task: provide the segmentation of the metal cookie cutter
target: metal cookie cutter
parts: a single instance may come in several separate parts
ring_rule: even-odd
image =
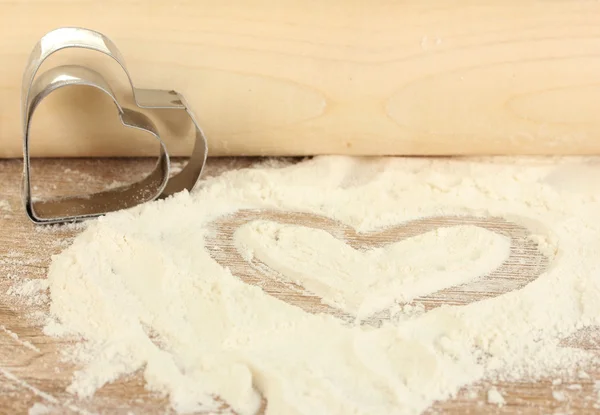
[[[46,34],[35,46],[30,56],[23,78],[21,97],[22,122],[24,143],[24,175],[23,198],[27,214],[33,222],[47,224],[76,221],[101,215],[109,212],[132,207],[138,204],[168,196],[186,189],[191,190],[198,181],[207,158],[207,142],[199,126],[182,95],[174,91],[135,88],[122,56],[113,42],[101,33],[83,28],[60,28]],[[154,170],[143,179],[130,185],[84,196],[68,197],[38,201],[33,199],[31,195],[29,137],[31,119],[40,102],[53,91],[63,87],[77,85],[97,88],[110,96],[117,108],[123,126],[145,131],[154,136],[160,144],[160,154]],[[88,67],[77,65],[69,65],[54,67],[36,76],[41,65],[52,54],[66,48],[81,48],[100,52],[112,58],[122,67],[129,81],[135,104],[146,113],[123,107],[118,101],[109,84],[101,74]],[[187,165],[180,173],[170,178],[170,164],[168,152],[152,119],[146,115],[157,109],[163,109],[185,111],[195,127],[195,141],[193,150]]]

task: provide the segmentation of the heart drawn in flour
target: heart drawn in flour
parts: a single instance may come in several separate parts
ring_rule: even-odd
[[[429,281],[412,281],[410,286],[420,294],[407,303],[422,303],[427,311],[444,304],[453,305],[464,305],[519,289],[536,279],[546,268],[549,260],[529,237],[530,231],[522,226],[497,217],[443,216],[413,220],[382,230],[360,233],[348,226],[326,217],[308,213],[267,210],[243,210],[216,220],[212,225],[214,232],[206,243],[212,257],[223,266],[231,269],[232,273],[247,283],[261,287],[268,294],[311,313],[327,313],[347,321],[355,321],[357,314],[364,323],[377,326],[391,317],[390,307],[366,315],[351,307],[341,307],[325,295],[327,291],[317,285],[310,285],[310,280],[299,281],[294,276],[294,263],[285,264],[277,260],[277,252],[267,252],[249,257],[240,250],[235,235],[248,225],[258,221],[272,223],[278,226],[291,225],[328,233],[339,241],[340,250],[353,251],[358,260],[355,264],[345,265],[338,261],[342,273],[352,276],[353,268],[362,260],[377,253],[377,249],[410,242],[410,238],[427,238],[427,234],[437,230],[449,230],[458,226],[478,227],[507,238],[510,242],[509,253],[503,261],[486,260],[468,270],[457,268],[448,271],[440,283],[440,277],[434,285]],[[358,292],[358,305],[370,296],[378,297],[371,287],[365,286],[365,293]],[[384,276],[387,264],[380,258],[370,262],[381,268]],[[343,283],[338,283],[336,290],[342,295],[345,287]],[[312,272],[319,273],[318,267],[312,267]],[[401,301],[402,296],[400,291],[397,299]],[[322,238],[316,245],[326,242]],[[463,254],[468,256],[469,252],[467,248]],[[390,275],[398,275],[397,270]],[[313,252],[319,251],[312,246]]]

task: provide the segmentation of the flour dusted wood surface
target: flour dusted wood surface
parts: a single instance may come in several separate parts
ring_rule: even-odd
[[[43,304],[29,304],[5,292],[22,278],[44,278],[51,255],[60,252],[79,231],[73,228],[35,227],[25,217],[20,204],[21,162],[14,160],[0,161],[0,295],[0,414],[26,414],[36,403],[56,414],[73,413],[115,413],[158,414],[169,413],[167,400],[145,389],[140,375],[119,380],[102,388],[93,399],[77,400],[65,391],[76,368],[61,361],[60,357],[66,343],[44,336],[41,331],[38,313],[48,306]],[[454,399],[436,404],[429,412],[459,414],[471,413],[526,414],[551,413],[597,413],[598,393],[594,389],[594,379],[600,379],[600,372],[589,368],[581,368],[591,377],[561,378],[559,385],[555,378],[535,381],[481,383],[463,391]],[[98,190],[135,177],[150,169],[152,161],[137,160],[35,160],[33,175],[39,196],[59,193],[70,194]],[[509,261],[495,272],[495,278],[506,279],[518,285],[536,277],[548,265],[534,245],[526,245],[521,229],[501,220],[488,219],[479,224],[492,230],[509,235],[513,241],[513,262]],[[323,228],[342,238],[348,238],[352,244],[372,244],[385,243],[452,222],[451,218],[420,221],[352,242],[352,231],[333,223],[296,214],[284,215],[278,214],[264,218],[285,222],[299,223]],[[247,212],[233,217],[225,218],[214,224],[219,231],[212,241],[212,253],[216,260],[231,267],[232,271],[248,282],[261,277],[231,249],[231,233],[236,227],[257,216],[257,212]],[[600,332],[586,329],[563,341],[564,346],[600,350]],[[289,287],[278,288],[272,285],[267,288],[273,294],[312,311],[316,302],[297,293],[290,293]],[[254,161],[247,159],[210,160],[207,175],[249,165]],[[456,303],[457,291],[451,290],[423,300],[429,308],[444,303]],[[487,391],[494,386],[501,392],[507,404],[500,408],[487,402]],[[463,303],[500,294],[489,291],[476,293],[462,298]],[[556,400],[552,392],[563,392],[566,400]],[[228,413],[224,403],[224,413]]]
[[[59,26],[72,25],[94,28],[111,37],[122,51],[136,85],[146,88],[176,89],[185,95],[210,139],[212,155],[297,155],[330,153],[365,154],[600,153],[600,120],[597,115],[600,98],[600,2],[590,0],[492,0],[488,1],[408,0],[403,1],[311,0],[214,1],[206,0],[102,0],[0,0],[0,145],[0,157],[21,155],[19,103],[22,73],[32,47],[44,33]],[[49,96],[33,119],[32,152],[46,156],[147,155],[154,150],[152,139],[120,127],[113,105],[97,92],[65,90]],[[96,59],[92,53],[73,54],[65,52],[52,58],[51,62],[98,62],[122,88],[124,77],[106,57]],[[168,140],[175,155],[187,152],[191,141]]]

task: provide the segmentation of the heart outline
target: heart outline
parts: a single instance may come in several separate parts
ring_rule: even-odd
[[[411,303],[424,303],[426,312],[443,305],[464,305],[498,296],[522,288],[539,277],[546,270],[550,260],[529,237],[532,233],[526,227],[499,217],[467,216],[437,216],[411,220],[384,229],[361,233],[349,226],[328,217],[310,213],[260,209],[245,209],[218,218],[209,225],[211,232],[205,243],[210,255],[219,265],[231,269],[233,274],[246,283],[260,287],[265,293],[289,304],[298,307],[311,314],[326,313],[349,323],[355,323],[355,317],[332,306],[323,303],[318,295],[309,292],[301,286],[277,277],[277,272],[255,257],[249,263],[236,248],[234,233],[243,225],[258,220],[268,220],[287,225],[305,226],[325,230],[339,240],[358,250],[380,247],[441,228],[463,225],[476,226],[510,238],[510,253],[503,263],[491,272],[467,283],[453,286],[414,299]],[[362,320],[361,324],[378,327],[390,318],[390,310],[386,309]],[[481,290],[482,286],[487,286],[489,290]]]

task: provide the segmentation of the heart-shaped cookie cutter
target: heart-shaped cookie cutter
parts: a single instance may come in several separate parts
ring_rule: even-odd
[[[76,221],[131,207],[185,190],[192,190],[200,176],[206,161],[208,149],[206,139],[194,116],[182,95],[174,91],[135,88],[123,57],[113,42],[101,33],[89,29],[73,27],[63,27],[49,32],[40,39],[31,53],[24,73],[21,94],[21,103],[24,150],[24,169],[23,200],[27,214],[34,223],[50,224]],[[31,190],[29,136],[32,116],[42,100],[55,90],[68,86],[86,86],[96,88],[110,96],[117,108],[123,126],[145,131],[155,137],[160,144],[160,153],[155,169],[144,178],[136,183],[88,195],[44,200],[33,200]],[[135,104],[147,113],[153,110],[178,110],[186,112],[195,128],[195,142],[188,163],[181,172],[170,178],[170,163],[168,151],[155,124],[149,116],[139,111],[122,107],[106,79],[99,73],[89,67],[80,65],[68,65],[54,67],[36,76],[39,69],[45,60],[54,53],[66,48],[80,48],[100,52],[115,60],[127,75]]]

